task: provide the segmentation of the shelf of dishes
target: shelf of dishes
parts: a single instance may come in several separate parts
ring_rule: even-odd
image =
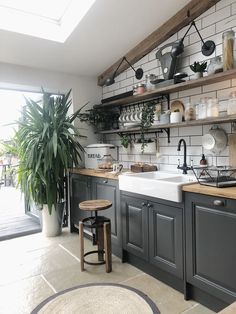
[[[142,101],[149,100],[163,94],[167,94],[171,93],[185,90],[193,88],[212,84],[226,80],[231,79],[236,77],[236,69],[230,70],[215,74],[213,74],[197,79],[189,80],[185,82],[168,86],[157,88],[151,91],[145,92],[141,94],[130,96],[120,99],[97,105],[94,106],[94,108],[98,108],[107,107],[126,105],[136,103]]]
[[[216,117],[203,119],[186,121],[177,123],[169,123],[165,124],[160,123],[153,125],[147,130],[144,132],[148,133],[151,133],[157,131],[155,130],[171,128],[183,127],[196,126],[201,125],[214,124],[227,123],[236,122],[236,114],[234,115],[227,116],[221,117]],[[136,126],[138,127],[129,128],[129,127],[117,129],[110,130],[100,131],[97,133],[103,134],[124,133],[135,133],[140,131],[140,127]]]

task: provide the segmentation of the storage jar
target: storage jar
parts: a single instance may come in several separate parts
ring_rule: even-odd
[[[137,87],[137,94],[141,94],[145,93],[146,89],[146,88],[145,84],[141,83],[139,83]]]
[[[223,71],[223,64],[222,60],[220,56],[216,56],[218,57],[215,57],[211,59],[207,69],[208,75],[215,74]]]
[[[229,30],[231,31],[224,32],[222,36],[223,42],[223,67],[224,71],[226,71],[234,68],[234,46],[234,42],[235,34],[233,30]]]
[[[219,115],[219,108],[218,99],[216,98],[209,98],[207,104],[207,117],[209,118],[214,117],[218,117]]]
[[[195,109],[193,105],[189,103],[190,104],[186,104],[185,107],[185,116],[184,114],[185,121],[195,120],[196,118],[196,114]]]
[[[236,115],[236,91],[235,91],[231,93],[230,96],[228,103],[227,110],[227,114],[230,115]]]

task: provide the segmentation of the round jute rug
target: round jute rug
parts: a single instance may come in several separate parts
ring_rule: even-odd
[[[48,298],[39,304],[30,314],[54,314],[52,313],[61,314],[101,314],[160,314],[159,310],[150,298],[142,292],[134,288],[119,284],[114,284],[103,283],[99,284],[90,284],[82,285],[64,290]]]

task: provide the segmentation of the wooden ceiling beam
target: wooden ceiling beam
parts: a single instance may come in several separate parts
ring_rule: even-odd
[[[218,2],[221,0],[202,0],[204,1],[196,0],[192,0],[166,22],[128,52],[125,56],[129,62],[133,65],[139,60],[150,52],[155,48],[184,27],[188,25],[191,21],[195,19]],[[115,71],[119,64],[123,56],[121,58],[106,70],[100,75],[98,77],[98,85],[103,86],[107,78],[111,76]],[[116,76],[124,71],[130,67],[126,62],[123,62],[117,72]]]

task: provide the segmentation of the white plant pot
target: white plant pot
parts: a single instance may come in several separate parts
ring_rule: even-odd
[[[170,116],[170,123],[178,123],[182,122],[182,113],[180,112],[172,112]]]
[[[198,79],[203,77],[203,72],[195,72],[193,76],[194,79]]]
[[[154,142],[150,142],[152,143],[147,143],[144,148],[144,152],[143,153],[141,149],[142,145],[141,143],[135,143],[134,145],[134,149],[135,153],[142,154],[140,153],[147,154],[155,154],[156,152],[156,143]]]
[[[56,211],[53,205],[51,215],[49,214],[48,205],[44,204],[43,206],[42,213],[42,233],[47,237],[54,237],[60,235],[62,231],[62,219],[64,211],[64,203],[62,204],[58,204],[57,209]]]

